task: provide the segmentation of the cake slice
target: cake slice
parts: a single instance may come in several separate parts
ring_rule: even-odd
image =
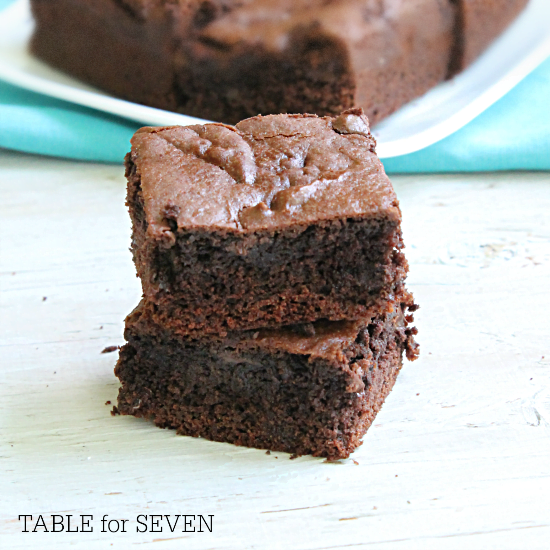
[[[402,252],[401,215],[393,187],[375,153],[375,143],[366,118],[360,110],[349,110],[336,117],[319,118],[313,115],[275,115],[244,120],[234,127],[217,124],[199,126],[140,129],[133,137],[131,154],[127,156],[128,204],[133,224],[132,251],[145,298],[181,320],[189,330],[217,334],[230,330],[245,330],[321,320],[358,319],[374,311],[382,314],[402,290],[408,266]]]
[[[413,318],[407,311],[416,309],[409,294],[405,294],[384,314],[351,321],[323,321],[268,330],[234,332],[222,337],[215,335],[189,336],[183,324],[144,300],[127,319],[125,335],[128,342],[121,350],[115,372],[122,384],[118,400],[118,411],[122,414],[150,419],[160,427],[176,429],[179,434],[204,437],[212,440],[302,455],[307,454],[335,459],[345,458],[357,447],[391,389],[402,365],[403,351],[413,360],[418,352],[412,336],[417,331],[407,325]]]

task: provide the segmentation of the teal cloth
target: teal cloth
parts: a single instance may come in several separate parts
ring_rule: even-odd
[[[434,145],[416,153],[384,160],[387,173],[458,172],[509,170],[550,170],[550,58],[503,98],[461,130]],[[26,152],[91,161],[120,163],[129,148],[129,140],[140,124],[21,89],[0,81],[0,147]],[[9,4],[13,0],[0,0],[0,10]]]
[[[91,161],[121,163],[130,146],[129,141],[133,134],[141,125],[137,123],[21,89],[0,81],[0,147],[31,153]]]
[[[505,96],[462,129],[441,141],[416,153],[384,160],[384,165],[388,173],[459,172],[468,172],[510,170],[550,170],[550,57],[540,66]]]

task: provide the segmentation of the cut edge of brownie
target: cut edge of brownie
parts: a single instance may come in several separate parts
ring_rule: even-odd
[[[270,330],[235,332],[224,337],[212,335],[192,338],[155,319],[155,314],[144,300],[128,318],[126,332],[127,343],[121,350],[115,372],[122,384],[119,392],[118,409],[121,414],[150,419],[159,427],[176,429],[177,433],[240,445],[301,455],[322,456],[332,460],[346,458],[361,444],[361,440],[392,388],[402,365],[403,352],[413,361],[419,353],[414,338],[417,329],[407,326],[413,320],[409,312],[416,309],[409,294],[407,303],[396,303],[394,312],[360,321],[318,322]]]
[[[350,53],[338,38],[327,32],[319,32],[318,24],[298,26],[293,33],[283,38],[288,43],[283,52],[256,43],[248,44],[244,41],[238,45],[225,43],[218,38],[215,31],[197,36],[195,41],[180,44],[175,68],[176,80],[181,90],[186,90],[178,108],[179,112],[232,124],[257,114],[310,112],[325,115],[335,115],[354,106],[357,95],[357,82],[353,72]]]

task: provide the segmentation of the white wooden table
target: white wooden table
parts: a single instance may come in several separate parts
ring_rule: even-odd
[[[137,544],[155,548],[218,549],[293,549],[380,548],[385,550],[510,549],[548,550],[550,541],[550,174],[513,174],[393,177],[404,215],[404,231],[411,268],[409,285],[421,307],[417,315],[422,358],[406,365],[362,447],[348,461],[332,464],[308,456],[289,461],[289,456],[177,436],[135,418],[110,416],[119,385],[112,372],[117,353],[100,354],[106,346],[122,344],[123,318],[139,301],[140,291],[129,252],[129,219],[124,205],[125,185],[122,168],[56,160],[0,151],[0,548],[132,548]],[[161,515],[214,515],[212,532],[183,532],[181,522],[173,534],[163,517],[162,532],[151,532],[150,514]],[[31,532],[40,514],[51,531],[51,514],[93,515],[93,532]],[[126,533],[101,533],[101,518],[126,520]],[[138,515],[148,514],[148,533],[136,533]],[[34,515],[25,534],[18,515]]]

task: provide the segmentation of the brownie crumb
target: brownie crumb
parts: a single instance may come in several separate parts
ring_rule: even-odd
[[[269,450],[267,450],[265,454],[267,455],[271,455],[271,451]]]
[[[44,302],[48,299],[47,298],[45,295],[42,299],[43,303]]]
[[[120,413],[117,407],[118,406],[113,406],[113,409],[111,411],[111,416],[115,416],[120,415]]]
[[[119,348],[120,350],[120,346],[112,345],[113,346],[108,346],[103,349],[101,353],[104,354],[113,352],[118,350]]]
[[[110,405],[111,403],[111,401],[109,400],[105,402],[105,405]]]

